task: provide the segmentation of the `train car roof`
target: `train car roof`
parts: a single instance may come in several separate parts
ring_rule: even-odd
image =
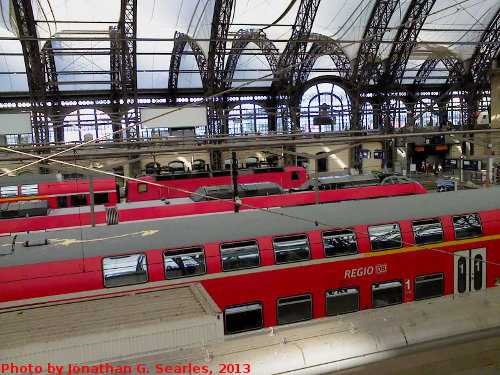
[[[146,250],[192,246],[206,243],[230,241],[323,229],[392,222],[500,209],[500,188],[393,197],[305,206],[273,209],[274,212],[312,220],[308,222],[281,215],[252,210],[240,212],[155,220],[144,223],[139,222],[125,223],[113,226],[89,227],[48,232],[47,237],[50,241],[48,245],[29,247],[23,247],[19,241],[26,241],[25,235],[19,235],[14,253],[1,259],[0,267],[60,260],[81,258],[83,252],[86,257],[91,257],[138,252]],[[5,254],[9,252],[12,241],[12,237],[2,237],[0,241],[0,251]],[[326,222],[328,226],[315,226],[313,221]]]
[[[35,184],[57,182],[76,181],[78,179],[71,178],[65,178],[63,174],[24,174],[26,175],[10,176],[5,176],[0,178],[0,187],[16,185],[31,184]],[[110,178],[114,178],[111,176],[106,174],[96,173],[91,173],[92,177],[101,179]],[[83,178],[79,178],[78,180],[84,181],[88,181],[87,177]]]

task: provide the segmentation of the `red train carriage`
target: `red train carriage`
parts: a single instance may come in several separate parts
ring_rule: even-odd
[[[141,177],[140,179],[146,182],[153,182],[177,189],[181,189],[192,192],[203,186],[228,185],[232,183],[229,169],[224,171],[186,173],[177,173],[165,175],[151,176]],[[307,180],[305,169],[301,167],[269,167],[267,168],[262,168],[238,170],[238,183],[242,184],[264,182],[273,182],[285,189],[298,188]],[[162,198],[169,199],[187,197],[191,194],[187,193],[181,191],[149,185],[138,181],[129,181],[127,185],[126,197],[128,202],[133,202],[151,200],[157,200]]]
[[[35,175],[11,177],[3,177],[0,181],[0,204],[22,201],[39,200],[45,200],[49,202],[49,208],[55,208],[78,207],[89,205],[90,197],[90,189],[88,180],[65,180],[59,175],[49,174],[51,175]],[[114,178],[97,178],[93,180],[94,199],[96,204],[113,205],[119,203],[119,195]]]
[[[121,223],[139,220],[146,220],[208,214],[234,211],[234,206],[233,202],[215,201],[197,201],[203,198],[195,195],[193,200],[189,198],[178,198],[166,201],[156,201],[121,203],[116,206],[116,214],[112,211],[107,210],[102,206],[96,206],[94,210],[94,221],[96,225],[106,225],[118,222]],[[0,211],[0,236],[20,232],[84,226],[90,225],[92,220],[89,207],[48,210],[41,210],[35,206],[31,211],[14,206],[14,213]],[[414,194],[424,194],[428,192],[419,183],[407,183],[383,186],[374,186],[335,190],[319,191],[319,203]],[[272,183],[249,184],[254,187],[250,194],[263,196],[255,196],[241,199],[242,203],[254,207],[265,208],[315,204],[316,196],[314,192],[307,191],[290,194],[283,194],[283,189]],[[222,199],[231,199],[232,193],[227,189],[220,189],[214,187],[197,189],[202,193],[211,196],[216,196]],[[264,195],[254,191],[262,187]],[[240,211],[249,209],[249,207],[241,206]],[[265,195],[268,191],[276,195]]]
[[[0,264],[0,308],[159,288],[171,285],[195,282],[201,283],[224,313],[226,333],[230,334],[265,327],[409,302],[446,295],[472,292],[495,286],[500,276],[500,189],[486,189],[346,202],[272,210],[278,214],[257,211],[216,215],[209,223],[203,216],[151,222],[147,225],[135,223],[118,225],[111,227],[74,229],[49,233],[43,241],[23,235],[0,238],[0,248],[3,255]]]

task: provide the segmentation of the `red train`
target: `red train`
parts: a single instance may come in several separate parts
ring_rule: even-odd
[[[0,266],[0,308],[86,298],[195,282],[200,282],[224,313],[226,333],[231,334],[249,330],[409,302],[446,295],[474,292],[495,286],[500,276],[500,189],[477,190],[406,196],[277,209],[273,213],[260,211],[219,214],[209,221],[201,216],[137,223],[122,224],[104,228],[79,228],[46,233],[46,239],[22,235],[0,238],[1,259]]]
[[[31,175],[11,177],[2,177],[0,180],[0,204],[22,201],[37,200],[45,200],[49,202],[49,208],[56,208],[79,207],[89,205],[90,195],[89,181],[85,179],[71,180],[64,180],[61,175],[50,174],[46,175]],[[116,205],[119,201],[119,192],[114,178],[104,178],[100,177],[93,180],[93,187],[95,204],[112,205]]]
[[[128,202],[134,202],[151,200],[180,198],[190,196],[190,193],[179,191],[174,189],[184,189],[189,192],[193,192],[203,186],[230,185],[232,182],[229,170],[211,172],[207,171],[191,173],[178,173],[162,175],[141,177],[140,180],[147,182],[152,182],[174,188],[173,189],[163,188],[146,184],[138,181],[129,181],[126,187],[126,197]],[[244,169],[238,170],[238,183],[243,184],[265,182],[273,182],[285,189],[298,188],[306,182],[307,178],[305,169],[301,167],[265,167],[267,168]]]
[[[230,202],[207,200],[200,196],[194,195],[190,198],[179,198],[166,201],[154,201],[117,204],[115,211],[101,206],[95,206],[94,220],[96,225],[106,225],[141,220],[147,220],[226,212],[234,211],[234,204]],[[15,212],[0,212],[0,236],[20,232],[84,226],[91,225],[91,215],[89,207],[48,210],[35,207],[25,210],[15,207]],[[240,185],[241,204],[262,208],[294,206],[314,204],[316,200],[315,192],[307,191],[286,194],[277,184],[267,183]],[[319,192],[319,202],[322,203],[403,195],[428,193],[420,184],[413,182],[381,186],[371,186],[322,191]],[[231,200],[233,191],[227,186],[219,187],[213,186],[198,189],[199,192],[210,196]],[[246,210],[250,207],[241,206],[239,210]],[[245,199],[242,193],[248,193]]]
[[[0,181],[0,204],[31,200],[45,200],[49,202],[49,207],[53,209],[57,208],[78,207],[90,205],[90,192],[88,179],[66,180],[60,175],[49,174],[47,175],[33,175],[10,177],[3,177]],[[163,175],[140,177],[144,182],[135,181],[129,181],[126,185],[126,202],[131,202],[188,197],[190,193],[174,190],[181,189],[192,192],[203,186],[224,185],[231,184],[230,171],[210,171],[173,173]],[[297,188],[306,182],[306,173],[303,167],[267,167],[266,168],[244,169],[239,170],[238,182],[243,184],[248,183],[273,182],[285,189]],[[114,178],[103,178],[104,174],[93,179],[94,198],[95,204],[114,205],[120,202],[120,193]],[[151,182],[171,187],[175,189],[162,188],[158,186],[149,185],[145,182]]]

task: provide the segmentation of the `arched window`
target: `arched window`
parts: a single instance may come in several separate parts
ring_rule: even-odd
[[[244,103],[234,107],[228,114],[228,129],[230,135],[235,135],[253,133],[268,133],[268,117],[266,112],[262,106],[252,103]]]
[[[448,103],[446,108],[447,110],[447,118],[449,122],[456,126],[460,126],[464,125],[464,113],[466,113],[467,107],[465,101],[460,97],[452,97]]]
[[[415,114],[415,126],[424,127],[439,126],[439,111],[437,103],[433,99],[429,98],[423,98],[416,103],[414,112]]]
[[[408,115],[407,111],[406,106],[403,101],[396,99],[390,99],[387,104],[389,105],[389,118],[391,122],[391,126],[394,128],[400,128],[406,126],[408,119]]]
[[[276,131],[280,133],[286,133],[290,131],[291,129],[291,120],[290,111],[288,107],[286,105],[282,104],[283,105],[278,106],[276,112]]]
[[[374,127],[374,120],[373,122],[374,117],[373,110],[373,106],[368,102],[367,102],[362,106],[361,111],[361,124],[363,129],[373,129]]]
[[[332,83],[320,83],[307,89],[302,96],[300,106],[300,128],[306,132],[316,132],[333,131],[348,130],[350,126],[351,112],[351,106],[349,97],[343,88]]]
[[[110,116],[99,110],[91,108],[84,108],[72,112],[64,118],[64,138],[65,142],[78,142],[86,140],[101,138],[107,135],[107,137],[100,141],[111,140],[113,139],[112,131],[113,132],[112,122]]]

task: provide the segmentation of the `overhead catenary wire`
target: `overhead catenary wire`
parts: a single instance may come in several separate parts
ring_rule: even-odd
[[[91,168],[64,162],[53,158],[69,151],[74,150],[88,144],[92,144],[100,140],[105,139],[115,134],[136,126],[136,124],[132,124],[124,129],[120,129],[93,140],[82,143],[48,156],[44,157],[33,155],[4,147],[0,147],[3,151],[13,152],[36,157],[40,159],[0,175],[0,177],[26,168],[32,165],[48,160],[58,163],[95,172],[102,173],[129,180],[145,181],[129,177],[118,175],[111,172],[101,171]],[[237,87],[231,88],[204,98],[210,100],[233,91],[237,91],[242,87],[258,81],[264,78],[273,76],[278,73],[286,72],[286,71],[300,66],[309,60],[309,58],[291,66],[285,67],[273,73],[247,82]],[[352,229],[350,228],[344,228],[283,213],[275,212],[245,204],[241,206],[249,208],[280,215],[294,219],[313,223],[317,226],[322,225],[330,228],[333,227],[344,229]],[[142,122],[145,123],[170,114],[199,104],[200,103],[187,103],[187,104],[158,115]],[[180,191],[185,193],[196,194],[210,199],[223,201],[234,204],[233,200],[226,200],[188,191],[183,189],[169,187],[151,182],[147,182],[149,184]],[[471,0],[464,0],[429,14],[433,15],[462,4]],[[363,39],[351,43],[353,44],[365,42],[378,36],[382,36],[388,30],[384,30],[381,35],[375,34]],[[420,247],[427,250],[431,250],[442,253],[456,255],[447,251],[426,247]],[[409,21],[394,28],[397,29],[418,21],[419,18]],[[483,260],[483,262],[494,265],[500,265],[490,261]],[[401,243],[413,246],[416,245],[402,241]],[[333,46],[330,51],[334,51],[338,47]],[[368,233],[364,233],[357,231],[358,233],[368,235]],[[329,52],[328,48],[324,54]]]
[[[206,97],[205,100],[208,101],[224,95],[228,93],[240,90],[243,87],[259,81],[264,78],[269,78],[300,66],[315,57],[311,57],[290,66],[284,67],[270,74],[248,81],[237,87],[232,87],[230,88]],[[123,129],[120,129],[108,134],[103,135],[103,136],[74,146],[68,149],[64,150],[52,155],[47,156],[39,160],[17,168],[7,173],[0,174],[0,177],[19,171],[28,167],[39,163],[45,160],[51,159],[56,156],[80,147],[84,145],[96,143],[97,141],[108,138],[113,135],[135,127],[137,124],[134,123]],[[150,118],[141,123],[146,123],[168,115],[186,108],[189,108],[200,103],[187,103],[187,104]],[[458,6],[472,0],[463,0],[457,3],[441,9],[429,14],[429,15],[433,15]],[[385,30],[379,33],[369,36],[353,43],[362,43],[384,34]],[[399,25],[397,28],[405,27],[427,16],[422,16]],[[336,45],[325,50],[325,54],[336,50]]]
[[[233,199],[225,199],[184,189],[167,186],[153,182],[131,177],[119,175],[113,172],[105,171],[57,160],[52,161],[65,165],[94,172],[104,174],[130,181],[134,181],[147,184],[152,186],[156,186],[165,189],[171,189],[177,191],[194,195],[212,200],[228,203],[232,205],[236,204],[243,207],[296,220],[314,224],[316,227],[320,225],[331,229],[333,228],[353,231],[353,227],[345,227],[306,218],[281,212],[274,211],[269,209],[255,206],[241,202],[236,203]],[[498,263],[486,260],[478,260],[474,258],[453,253],[447,251],[434,248],[423,245],[421,246],[405,241],[401,238],[398,242],[399,243],[411,246],[417,246],[422,249],[429,250],[444,254],[460,257],[493,265],[500,266],[500,263]],[[8,149],[0,146],[0,150],[1,150],[23,154],[28,154],[21,151]],[[369,233],[354,229],[355,232],[373,238],[374,236],[369,234]],[[385,238],[382,236],[375,236],[376,239]],[[36,156],[41,158],[41,156]]]

